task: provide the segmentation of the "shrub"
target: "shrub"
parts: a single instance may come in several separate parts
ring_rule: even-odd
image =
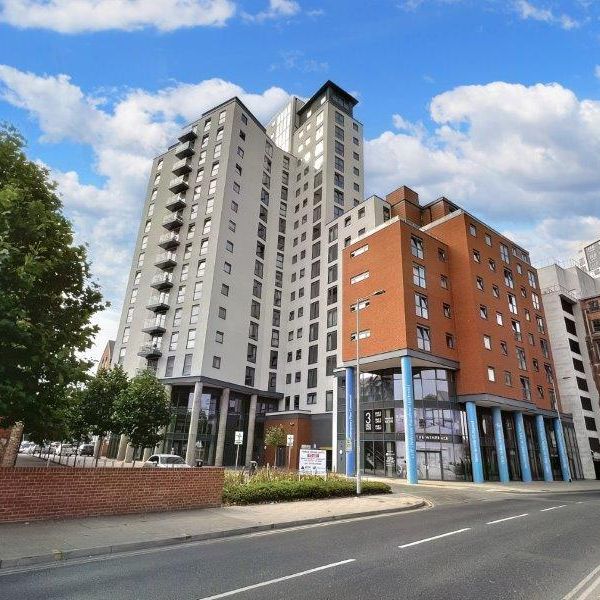
[[[355,494],[355,481],[336,475],[329,475],[327,479],[316,476],[303,476],[299,479],[297,474],[292,472],[282,472],[262,470],[248,480],[243,473],[226,473],[223,497],[223,502],[227,504],[249,504],[327,498],[351,496]],[[392,493],[389,485],[383,482],[363,481],[362,488],[363,494]]]

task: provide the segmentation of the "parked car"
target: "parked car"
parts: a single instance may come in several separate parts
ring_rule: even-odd
[[[183,458],[177,455],[169,454],[156,454],[149,457],[150,458],[141,465],[145,468],[193,468],[185,462]]]
[[[57,449],[58,448],[60,447],[61,443],[59,442],[51,442],[49,448],[49,454],[58,454]]]
[[[80,456],[93,456],[94,452],[94,444],[86,443],[79,445],[79,447],[78,452]]]
[[[62,443],[64,444],[59,444],[55,451],[55,455],[67,456],[67,457],[75,454],[76,447],[71,444],[67,443]]]
[[[35,447],[35,443],[30,441],[24,441],[20,443],[19,452],[22,453],[31,453],[29,452],[32,447]]]

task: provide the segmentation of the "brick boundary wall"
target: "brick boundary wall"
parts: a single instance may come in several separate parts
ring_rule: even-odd
[[[146,469],[39,467],[30,468],[16,467],[12,468],[0,468],[0,522],[13,522],[166,511],[215,507],[221,506],[224,480],[224,468],[208,467],[188,469]]]

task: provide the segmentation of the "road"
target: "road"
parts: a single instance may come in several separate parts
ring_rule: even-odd
[[[28,568],[0,574],[0,599],[41,600],[135,599],[204,600],[228,597],[241,600],[278,599],[459,599],[464,600],[499,599],[550,600],[563,598],[584,581],[568,600],[600,599],[600,491],[533,494],[509,494],[446,489],[422,488],[417,491],[436,503],[433,507],[419,511],[326,524],[84,560],[47,567]]]

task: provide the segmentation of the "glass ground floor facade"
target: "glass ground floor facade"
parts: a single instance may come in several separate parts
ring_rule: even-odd
[[[426,480],[473,481],[472,446],[465,404],[457,399],[453,371],[442,369],[414,369],[412,375],[414,414],[414,446],[417,478]],[[515,412],[507,409],[498,411],[498,428],[494,427],[493,408],[476,405],[478,452],[476,470],[480,467],[485,481],[501,481],[503,467],[505,480],[523,480],[522,462],[529,462],[526,476],[530,471],[532,480],[548,479],[548,471],[544,472],[545,456],[554,480],[563,479],[555,426],[552,418],[544,418],[545,448],[540,448],[540,439],[534,414],[522,414],[524,429],[523,447],[520,455]],[[363,474],[404,478],[407,476],[407,453],[404,401],[405,392],[400,371],[391,371],[361,374],[361,410],[357,420],[361,437],[360,467]],[[578,479],[583,477],[572,424],[563,422],[564,446],[571,478]],[[338,439],[347,441],[349,437],[344,429],[345,420],[341,416],[347,405],[339,394]],[[499,442],[504,450],[498,453]]]

